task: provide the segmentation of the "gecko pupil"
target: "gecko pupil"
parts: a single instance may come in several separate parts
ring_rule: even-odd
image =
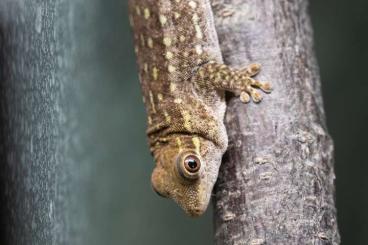
[[[194,159],[190,159],[189,161],[188,159],[188,165],[191,169],[195,169],[197,167],[197,163]]]

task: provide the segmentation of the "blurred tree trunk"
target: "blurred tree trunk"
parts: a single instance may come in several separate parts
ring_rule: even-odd
[[[262,103],[243,105],[236,97],[229,100],[227,114],[225,119],[229,137],[229,147],[224,159],[215,191],[214,205],[215,209],[215,244],[339,244],[340,239],[338,232],[334,199],[333,143],[327,132],[321,94],[319,73],[313,49],[313,35],[307,9],[308,0],[281,1],[277,0],[212,0],[217,30],[225,63],[235,67],[241,67],[253,62],[262,64],[263,69],[257,79],[270,81],[275,89],[271,95],[266,95]]]
[[[75,167],[77,150],[73,150],[80,142],[80,133],[74,130],[76,124],[75,109],[75,96],[69,97],[72,93],[80,91],[73,86],[69,64],[70,66],[71,39],[69,22],[71,18],[67,5],[58,0],[33,1],[15,0],[1,0],[0,5],[0,244],[78,244],[75,239],[79,224],[83,222],[83,212],[75,214],[71,204],[77,200],[76,195],[80,195],[79,181],[81,177],[79,169]]]

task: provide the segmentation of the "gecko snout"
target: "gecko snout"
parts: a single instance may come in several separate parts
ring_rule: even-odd
[[[194,217],[198,217],[202,215],[206,210],[206,208],[200,209],[202,208],[197,208],[195,209],[194,209],[188,212],[189,216]]]

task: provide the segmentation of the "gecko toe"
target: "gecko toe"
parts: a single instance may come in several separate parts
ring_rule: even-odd
[[[252,89],[251,92],[251,96],[254,102],[257,103],[261,102],[262,98],[261,94],[259,92]]]
[[[245,73],[248,74],[246,75],[252,77],[256,75],[260,72],[261,66],[260,64],[255,63],[250,65],[245,69]]]
[[[244,91],[242,93],[241,91],[240,98],[239,96],[241,102],[244,103],[249,103],[250,101],[250,97],[248,93]]]
[[[262,82],[260,86],[261,89],[266,93],[271,93],[273,89],[271,84],[268,82]]]

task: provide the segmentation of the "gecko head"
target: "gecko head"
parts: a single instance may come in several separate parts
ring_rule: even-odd
[[[222,151],[218,148],[211,141],[195,136],[183,135],[170,139],[168,144],[154,153],[156,161],[156,166],[152,175],[152,185],[154,190],[161,196],[170,198],[179,204],[188,215],[193,216],[199,216],[205,212],[209,203],[213,187],[216,181],[221,160],[222,155]]]

